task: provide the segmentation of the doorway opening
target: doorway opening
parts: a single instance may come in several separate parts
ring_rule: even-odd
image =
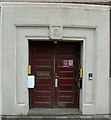
[[[47,42],[41,41],[29,41],[29,63],[32,67],[32,75],[36,76],[35,77],[35,86],[33,89],[29,89],[29,107],[32,108],[79,108],[79,96],[80,90],[78,87],[77,82],[77,78],[78,72],[81,66],[80,65],[80,42],[58,42],[50,41],[52,42],[46,41]]]

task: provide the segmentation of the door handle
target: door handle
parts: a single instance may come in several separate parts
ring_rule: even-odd
[[[58,78],[55,78],[55,87],[58,87]]]

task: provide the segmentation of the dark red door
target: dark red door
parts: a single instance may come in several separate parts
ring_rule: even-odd
[[[74,108],[78,106],[78,89],[76,81],[77,71],[78,73],[79,59],[79,43],[57,42],[59,43],[55,44],[52,42],[30,42],[30,64],[32,67],[32,74],[35,75],[35,85],[34,89],[30,89],[29,91],[30,95],[30,108],[40,107],[41,108]]]

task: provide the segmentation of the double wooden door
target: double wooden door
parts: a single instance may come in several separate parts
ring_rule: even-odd
[[[32,67],[32,74],[35,75],[35,86],[34,88],[29,90],[30,109],[31,108],[73,108],[78,107],[78,89],[76,81],[77,73],[78,75],[79,57],[79,43],[58,42],[57,44],[54,44],[54,42],[30,42],[29,46],[30,50],[29,52],[30,60],[30,64]]]

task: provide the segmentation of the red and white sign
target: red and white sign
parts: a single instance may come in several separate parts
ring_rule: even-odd
[[[69,67],[69,60],[63,60],[63,67]]]

